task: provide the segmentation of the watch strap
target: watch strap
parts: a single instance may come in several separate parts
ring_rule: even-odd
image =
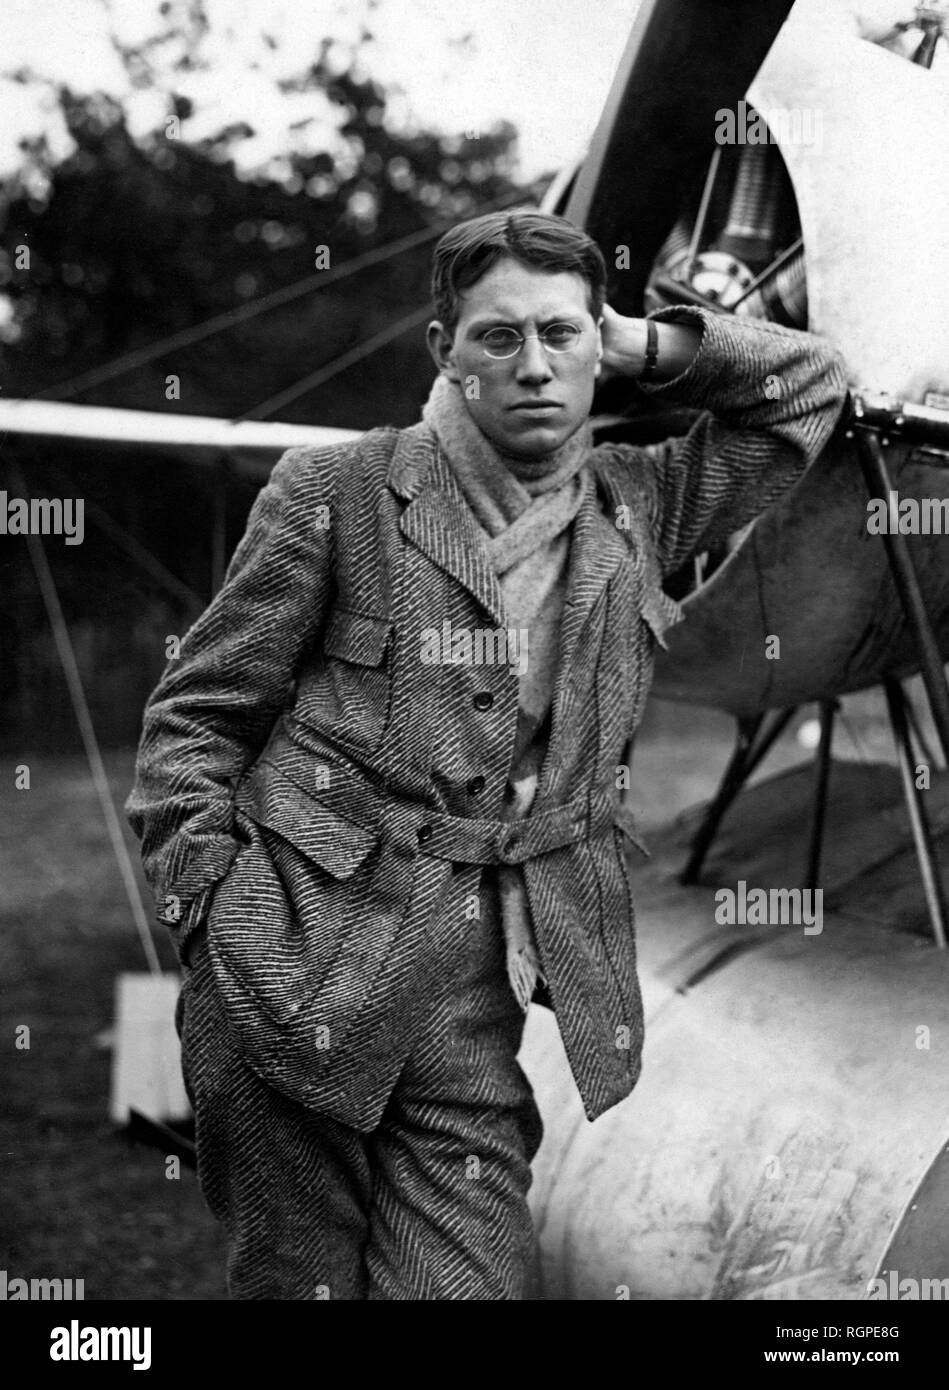
[[[654,321],[647,319],[646,324],[647,335],[643,369],[640,375],[641,379],[648,379],[656,373],[658,366],[658,331]]]

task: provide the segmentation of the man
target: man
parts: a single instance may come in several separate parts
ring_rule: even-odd
[[[523,211],[482,216],[447,233],[435,249],[430,347],[440,375],[418,426],[373,431],[346,448],[289,450],[257,500],[221,591],[188,634],[148,705],[129,815],[187,973],[179,1010],[184,1070],[196,1116],[199,1174],[208,1203],[230,1233],[229,1288],[235,1298],[519,1299],[533,1236],[525,1197],[542,1126],[517,1059],[525,1008],[534,994],[554,1007],[574,1076],[591,1120],[629,1094],[638,1077],[643,1033],[626,846],[635,836],[618,803],[617,765],[642,716],[656,644],[680,614],[660,582],[691,556],[747,522],[790,488],[824,446],[845,397],[845,378],[836,353],[811,336],[684,307],[626,319],[604,306],[605,268],[596,244],[561,218]],[[703,409],[687,435],[652,447],[591,446],[588,416],[600,370],[638,377],[655,397]]]

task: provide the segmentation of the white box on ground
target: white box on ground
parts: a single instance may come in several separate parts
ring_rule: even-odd
[[[151,1119],[168,1123],[183,1120],[191,1113],[180,1070],[180,1047],[174,1024],[175,1006],[181,983],[178,974],[122,973],[116,979],[116,1023],[111,1082],[110,1119],[117,1124],[126,1124],[132,1108]]]

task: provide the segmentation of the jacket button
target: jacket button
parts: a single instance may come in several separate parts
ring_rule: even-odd
[[[494,697],[492,692],[488,691],[483,691],[475,694],[473,698],[473,704],[476,709],[483,711],[491,708],[494,702]]]
[[[476,775],[469,780],[467,784],[467,790],[470,795],[479,795],[484,789],[487,781],[483,775]]]
[[[428,824],[420,826],[417,830],[417,838],[419,843],[422,844],[430,840],[434,834],[434,828]]]

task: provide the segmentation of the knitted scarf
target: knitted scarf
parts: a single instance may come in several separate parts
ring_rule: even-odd
[[[508,628],[528,634],[526,670],[519,676],[517,733],[501,819],[516,819],[530,814],[549,735],[551,699],[559,660],[559,636],[570,547],[570,528],[591,483],[584,466],[593,445],[589,425],[585,423],[559,450],[532,460],[502,453],[476,425],[465,404],[460,386],[439,375],[423,410],[423,419],[432,429],[478,525],[486,551],[499,580]],[[526,1011],[541,973],[521,866],[499,866],[497,878],[510,984],[522,1008]]]

